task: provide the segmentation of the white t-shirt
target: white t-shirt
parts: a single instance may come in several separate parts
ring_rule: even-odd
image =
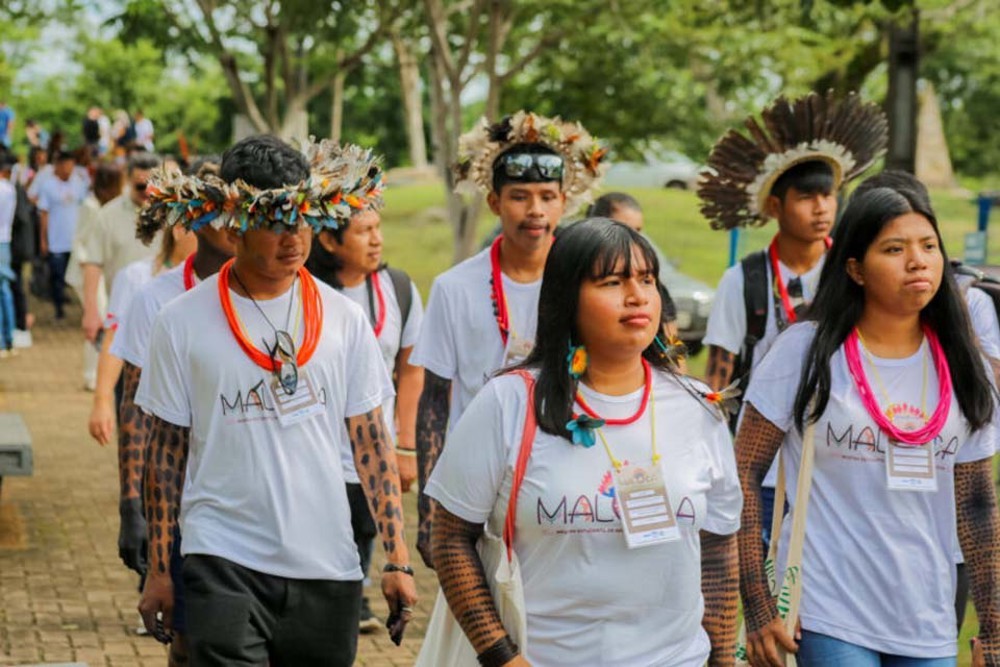
[[[183,276],[184,265],[182,264],[157,276],[138,289],[123,317],[118,318],[118,329],[110,347],[110,353],[139,368],[145,368],[149,342],[155,320],[161,309],[168,303],[185,292]]]
[[[153,278],[153,258],[134,261],[116,275],[113,283],[108,304],[108,309],[104,324],[105,329],[117,330],[138,290]]]
[[[735,355],[740,353],[747,334],[747,321],[744,294],[744,278],[742,262],[738,262],[724,273],[717,288],[703,344],[720,347]],[[774,284],[770,261],[766,261],[766,271],[768,288],[767,311],[764,334],[754,348],[750,376],[765,356],[779,333],[774,309],[775,303],[773,292]],[[804,301],[810,304],[815,296],[826,255],[824,254],[813,268],[799,276],[779,260],[779,269],[785,284],[797,277],[801,279]],[[774,488],[777,476],[777,466],[775,462],[768,471],[762,486]]]
[[[983,351],[986,355],[995,359],[1000,359],[1000,325],[992,298],[980,289],[971,287],[965,291],[968,308],[974,332]]]
[[[415,345],[419,332],[423,315],[422,301],[415,285],[411,281],[411,306],[405,326],[402,320],[402,314],[388,270],[384,269],[378,272],[386,310],[385,322],[378,342],[387,371],[391,377],[399,351]],[[341,293],[360,306],[369,318],[369,322],[373,327],[378,317],[378,298],[372,293],[376,312],[370,313],[370,303],[365,282],[357,286],[341,288]],[[383,406],[383,413],[388,428],[394,439],[396,435],[395,420],[395,397],[390,397]],[[359,483],[352,452],[347,451],[343,461],[345,476],[348,482]]]
[[[627,548],[615,504],[610,462],[601,444],[586,449],[538,429],[517,503],[515,546],[522,570],[527,616],[527,659],[537,667],[561,667],[568,665],[651,667],[686,665],[701,667],[709,655],[710,644],[702,625],[704,606],[701,590],[700,530],[726,535],[738,531],[742,504],[731,439],[725,423],[700,404],[671,377],[654,370],[653,402],[663,473],[682,534],[681,540],[637,549]],[[526,413],[526,393],[523,380],[514,374],[492,379],[475,398],[454,429],[429,481],[427,493],[460,518],[501,531]],[[630,426],[605,427],[605,435],[617,458],[635,462],[651,460],[650,416],[648,412]],[[604,396],[582,387],[587,403],[602,416],[618,418],[634,414],[641,402],[641,390],[625,396]]]
[[[12,235],[13,223],[16,210],[17,200],[17,194],[16,189],[12,182],[6,179],[0,178],[0,243],[10,243]]]
[[[239,347],[220,305],[217,274],[165,306],[156,320],[135,403],[168,422],[190,428],[190,449],[180,515],[184,554],[213,554],[259,572],[297,579],[360,580],[362,575],[351,529],[350,513],[341,466],[341,450],[351,448],[344,420],[376,409],[393,393],[372,330],[360,308],[326,285],[319,284],[324,314],[321,338],[312,358],[299,371],[300,392],[307,374],[326,409],[322,414],[286,427],[279,424],[268,388],[271,374],[257,366]],[[250,300],[232,293],[233,304],[253,341],[274,340],[274,333]],[[285,324],[291,291],[275,299],[257,302],[273,323]],[[288,326],[299,345],[302,337],[301,316],[292,318],[300,323]]]
[[[423,367],[438,376],[452,381],[449,421],[450,431],[475,395],[493,373],[504,365],[505,348],[494,313],[490,281],[491,275],[490,249],[488,248],[437,277],[433,284],[425,318],[410,363]],[[503,275],[503,284],[512,332],[509,340],[534,340],[537,321],[538,302],[541,280],[530,283],[518,283]]]
[[[955,586],[956,511],[954,495],[954,464],[992,457],[995,431],[991,425],[971,435],[954,395],[945,428],[935,441],[937,492],[888,491],[884,450],[888,439],[868,414],[852,381],[842,347],[832,356],[830,401],[815,429],[815,459],[802,563],[803,589],[800,616],[803,628],[882,652],[924,658],[956,656]],[[786,433],[781,451],[786,458],[786,482],[793,513],[802,444],[801,434],[794,428],[793,405],[807,353],[815,334],[815,323],[807,322],[788,328],[753,374],[746,399],[762,416]],[[925,408],[921,400],[926,341],[918,352],[907,359],[872,359],[890,400],[883,399],[871,365],[862,352],[869,380],[884,410],[889,401],[902,413],[934,413],[939,385],[929,353]],[[779,573],[783,570],[791,528],[791,514],[785,517],[779,544]]]
[[[142,146],[145,151],[154,152],[153,136],[154,138],[154,127],[152,121],[148,118],[143,118],[135,123],[134,131],[136,136],[135,140],[138,145]]]
[[[88,193],[88,185],[74,173],[65,181],[53,175],[42,181],[38,189],[38,209],[47,212],[49,216],[47,232],[47,240],[50,253],[69,253],[72,249],[78,216],[82,204]]]

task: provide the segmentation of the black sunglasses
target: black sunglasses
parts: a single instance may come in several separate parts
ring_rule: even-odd
[[[564,163],[561,156],[549,154],[510,153],[502,156],[499,163],[508,177],[513,178],[523,178],[533,167],[542,179],[557,180],[563,178],[564,168]]]
[[[293,395],[297,389],[298,373],[294,341],[287,331],[277,331],[275,343],[273,347],[268,346],[269,355],[274,367],[274,375],[286,395]]]
[[[142,182],[140,183],[132,183],[132,188],[139,192],[144,192],[148,186],[148,182]]]

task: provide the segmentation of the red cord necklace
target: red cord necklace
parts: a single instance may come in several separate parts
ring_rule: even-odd
[[[645,411],[650,399],[652,383],[652,377],[651,368],[648,362],[643,357],[642,362],[644,374],[644,381],[643,394],[637,412],[630,417],[617,419],[605,419],[599,416],[585,401],[583,397],[578,391],[575,398],[576,404],[591,418],[603,421],[604,424],[610,426],[622,426],[631,424],[637,421]]]
[[[769,247],[768,252],[771,266],[772,274],[777,285],[783,308],[787,324],[794,324],[797,320],[797,316],[791,302],[787,287],[780,271],[777,242],[777,235],[775,235]],[[829,249],[832,245],[832,240],[827,236],[824,240],[826,248]]]
[[[510,327],[508,308],[503,286],[500,262],[500,253],[503,236],[499,235],[492,244],[490,253],[491,267],[491,296],[494,314],[504,346],[507,345]]]
[[[195,279],[193,267],[194,258],[195,254],[193,253],[184,261],[183,276],[183,282],[185,291],[188,291],[194,287],[195,283]]]
[[[378,339],[383,331],[386,319],[386,311],[384,295],[381,284],[378,270],[368,275],[366,280],[368,289],[369,306],[371,310],[375,311],[375,303],[373,303],[372,292],[374,291],[375,301],[377,304],[377,314],[372,311],[371,316],[373,323],[375,337]]]
[[[300,368],[307,363],[315,351],[319,341],[322,329],[323,311],[322,301],[314,279],[304,267],[299,269],[298,275],[303,303],[303,316],[305,324],[302,344],[296,354],[296,363]],[[218,289],[221,304],[231,331],[242,349],[257,365],[266,370],[273,372],[280,366],[280,360],[274,360],[256,347],[248,338],[240,324],[232,302],[229,286],[230,274],[234,261],[231,259],[224,264],[219,273]]]

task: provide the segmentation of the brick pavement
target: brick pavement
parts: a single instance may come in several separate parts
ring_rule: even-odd
[[[81,363],[81,336],[76,324],[60,328],[50,321],[51,305],[35,304],[40,319],[34,330],[34,346],[13,358],[0,360],[0,411],[21,412],[34,438],[35,476],[3,480],[0,519],[0,665],[79,662],[95,667],[165,666],[165,650],[152,639],[134,634],[138,624],[136,576],[124,568],[117,557],[117,464],[114,448],[100,448],[89,437],[85,429],[92,395],[82,390]],[[430,571],[419,566],[417,579],[421,600],[402,648],[394,647],[384,632],[361,637],[357,664],[366,667],[412,666],[436,592],[436,580]],[[406,500],[408,534],[412,545],[415,534],[415,498],[411,492]],[[379,594],[373,598],[374,611],[384,619],[387,610]],[[79,310],[70,309],[70,321],[79,322]],[[372,572],[380,570],[383,560],[377,555]],[[16,529],[19,518],[24,530]]]

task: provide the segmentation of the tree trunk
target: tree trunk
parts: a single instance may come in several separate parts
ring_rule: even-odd
[[[428,163],[426,143],[423,125],[420,72],[416,57],[410,44],[403,40],[398,34],[394,34],[392,39],[398,63],[404,107],[410,159],[412,166],[417,167],[426,167]]]
[[[346,75],[346,71],[340,70],[334,75],[332,90],[330,140],[340,143],[342,137],[344,102],[344,94]]]

